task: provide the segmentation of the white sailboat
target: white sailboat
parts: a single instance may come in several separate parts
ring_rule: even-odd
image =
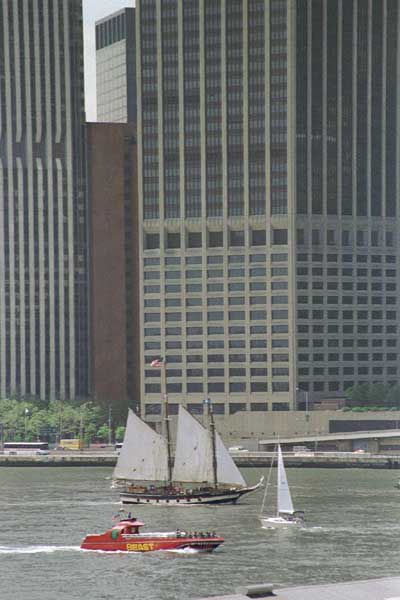
[[[272,470],[275,454],[274,454],[271,465],[270,474],[266,486],[261,509],[261,513],[259,517],[262,527],[267,529],[272,528],[300,526],[304,521],[304,514],[299,511],[295,511],[293,504],[286,474],[281,448],[278,443],[277,456],[277,491],[276,516],[268,516],[264,513],[270,478]]]
[[[249,488],[215,429],[211,411],[209,408],[210,428],[206,428],[193,417],[184,407],[180,405],[179,410],[175,457],[172,462],[168,427],[167,439],[155,432],[129,409],[124,441],[113,475],[114,484],[124,487],[119,496],[123,504],[188,505],[235,503],[241,496],[258,488],[262,482]]]

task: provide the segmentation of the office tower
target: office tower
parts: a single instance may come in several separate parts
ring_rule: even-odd
[[[97,122],[136,122],[136,69],[135,46],[135,8],[125,8],[109,16],[96,22],[96,65],[97,109]]]
[[[143,412],[146,418],[158,420],[161,410],[159,370],[148,367],[155,354],[166,358],[169,400],[175,412],[179,402],[187,402],[194,413],[202,414],[204,397],[213,399],[215,413],[228,415],[240,411],[259,413],[291,409],[312,400],[343,394],[348,387],[365,382],[398,382],[398,282],[399,114],[399,5],[397,1],[331,0],[140,0],[136,6],[136,30],[138,54],[138,133],[141,288],[141,348]]]
[[[114,417],[125,419],[128,404],[138,411],[140,407],[140,374],[138,353],[139,347],[139,311],[138,300],[137,185],[136,133],[133,124],[119,124],[87,123],[87,134],[88,187],[90,200],[90,230],[91,250],[90,254],[91,288],[90,311],[91,315],[92,381],[91,389],[94,401],[105,406],[111,406]]]
[[[83,126],[84,122],[82,12],[81,2],[77,0],[15,2],[0,0],[0,323],[0,394],[52,399],[81,397],[88,395],[88,358],[86,216],[83,159]]]

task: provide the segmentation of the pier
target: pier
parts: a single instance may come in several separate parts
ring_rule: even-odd
[[[271,584],[252,585],[236,590],[235,594],[223,596],[216,596],[195,600],[247,600],[250,598],[256,598],[260,600],[321,600],[329,598],[329,600],[398,600],[400,597],[400,577],[378,579],[331,584],[318,585],[284,588],[276,588]]]

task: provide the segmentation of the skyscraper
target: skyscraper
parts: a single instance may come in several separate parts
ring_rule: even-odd
[[[398,1],[330,0],[138,0],[136,7],[136,31],[138,54],[138,131],[141,288],[141,353],[143,410],[145,417],[157,419],[161,413],[159,370],[148,368],[154,355],[166,357],[168,389],[172,413],[183,400],[197,414],[203,413],[203,398],[211,396],[216,414],[233,414],[238,411],[261,412],[293,409],[305,400],[344,394],[347,387],[364,382],[396,383],[399,379],[398,329],[398,265],[399,133],[399,6]]]
[[[136,122],[136,70],[135,47],[135,8],[125,8],[96,22],[96,76],[97,98],[97,122]]]
[[[73,398],[88,395],[88,345],[86,223],[83,138],[84,125],[82,9],[80,0],[32,0],[28,3],[0,0],[0,393],[2,397],[10,394],[48,398]]]
[[[138,328],[139,316],[138,297],[137,182],[136,133],[133,123],[87,123],[87,147],[88,183],[90,198],[90,235],[91,245],[90,260],[91,282],[91,350],[92,394],[95,402],[112,407],[113,415],[125,418],[128,404],[138,412],[140,405],[140,374],[138,354]]]

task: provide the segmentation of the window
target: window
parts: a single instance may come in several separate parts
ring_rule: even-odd
[[[210,377],[224,377],[224,372],[225,374],[224,368],[209,368],[207,371],[207,375]]]
[[[356,235],[356,240],[357,246],[364,246],[365,244],[365,232],[362,230],[357,230]]]
[[[170,249],[177,249],[181,247],[181,239],[179,231],[178,233],[167,233],[167,248]]]
[[[239,392],[245,392],[246,390],[246,383],[244,382],[230,382],[229,385],[229,391],[238,393]]]
[[[200,256],[188,256],[190,257],[186,257],[186,264],[202,264],[202,257]]]
[[[181,258],[179,257],[166,257],[165,260],[165,265],[180,265],[181,261]]]
[[[243,230],[230,230],[229,233],[229,244],[231,247],[244,246],[245,239]]]
[[[246,404],[244,403],[230,403],[229,406],[229,414],[235,414],[236,412],[245,411],[246,411]]]
[[[166,285],[165,286],[165,293],[180,293],[181,291],[181,286],[178,284],[168,284]]]
[[[316,246],[320,245],[320,230],[316,229],[313,229],[312,232],[312,245],[315,246]]]
[[[202,319],[202,312],[187,312],[186,315],[186,320],[189,321],[201,321]]]
[[[264,281],[256,281],[250,283],[250,291],[262,291],[266,290],[266,282]]]
[[[202,246],[202,236],[201,232],[188,232],[187,237],[187,247],[190,248],[201,248]]]
[[[154,404],[148,403],[150,404],[145,404],[145,414],[148,415],[161,415],[161,404]],[[157,384],[146,384],[149,386],[155,385]]]
[[[160,286],[158,285],[145,285],[144,288],[144,293],[147,294],[159,294],[160,292]]]
[[[275,392],[285,392],[289,391],[289,382],[287,382],[281,381],[283,382],[277,381],[279,382],[273,382],[272,385],[272,391]]]
[[[268,390],[268,386],[267,382],[263,382],[253,381],[251,383],[251,392],[267,392]]]
[[[215,392],[213,393],[223,392],[225,391],[225,387],[224,382],[209,382],[208,385],[208,392]]]
[[[223,292],[223,283],[208,283],[207,286],[207,291],[210,292]]]
[[[273,232],[273,245],[287,245],[288,241],[288,234],[287,229],[273,229],[272,234]]]
[[[223,257],[219,255],[214,256],[214,255],[212,256],[208,256],[207,259],[207,264],[222,264],[223,262]]]
[[[144,278],[145,280],[158,279],[160,278],[160,272],[158,271],[145,271],[144,274]]]
[[[146,233],[145,236],[145,249],[159,249],[160,245],[160,237],[158,233]]]
[[[245,327],[243,326],[230,326],[229,329],[229,334],[232,335],[240,335],[245,333]]]
[[[209,321],[218,321],[218,320],[222,321],[224,318],[224,312],[222,311],[208,311],[207,313],[207,317]]]
[[[305,243],[305,234],[304,229],[297,229],[296,235],[297,245],[304,245]]]
[[[145,393],[161,393],[161,384],[159,383],[146,383],[145,386]]]
[[[266,244],[266,231],[264,230],[252,230],[251,235],[251,245],[254,246],[265,246]]]
[[[221,231],[209,231],[208,234],[208,246],[213,248],[218,247],[223,247],[223,232]]]
[[[228,263],[231,264],[243,264],[245,261],[245,256],[243,255],[232,255],[228,256]]]
[[[244,320],[245,318],[245,311],[229,311],[229,320]],[[224,314],[222,313],[221,313],[222,315]]]
[[[327,244],[330,245],[335,245],[336,241],[336,234],[335,230],[329,229],[327,231]]]
[[[154,327],[146,328],[145,326],[144,330],[144,334],[146,337],[149,336],[160,336],[161,332],[160,328]]]
[[[187,373],[187,377],[202,377],[203,375],[203,370],[201,369],[194,369],[188,368],[186,372]]]
[[[351,240],[350,231],[347,230],[343,230],[342,233],[342,246],[350,246]]]
[[[187,385],[187,393],[202,393],[203,391],[203,383],[201,382],[188,382]]]

